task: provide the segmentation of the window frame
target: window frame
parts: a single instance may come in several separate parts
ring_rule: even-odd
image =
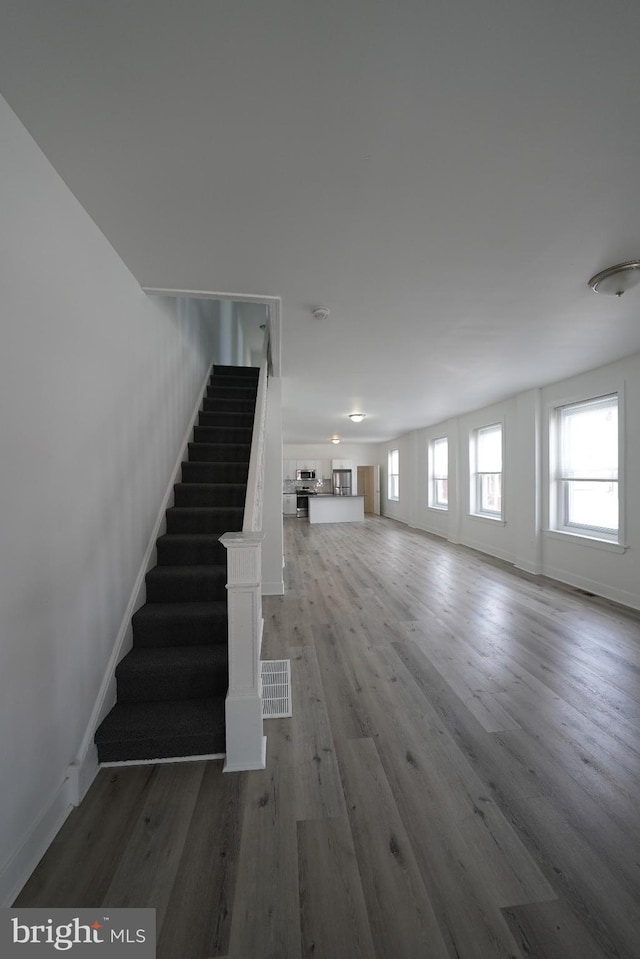
[[[389,501],[395,502],[399,502],[399,448],[388,449],[388,463],[387,492],[387,497]],[[392,458],[395,458],[395,472],[392,471]],[[396,488],[392,493],[392,484]],[[395,478],[395,484],[391,483]]]
[[[547,532],[560,538],[572,538],[585,544],[624,550],[625,530],[624,499],[624,391],[620,385],[614,388],[555,401],[549,405],[549,442],[548,446],[549,460],[549,520]],[[562,464],[562,417],[568,410],[603,404],[606,400],[615,398],[617,410],[617,478],[573,477],[563,475]],[[618,515],[618,529],[568,521],[570,484],[578,482],[596,482],[615,483],[617,487]]]
[[[431,439],[428,445],[428,508],[444,511],[448,511],[449,448],[448,440],[448,436],[441,436]],[[446,443],[446,457],[447,467],[446,474],[438,474],[435,469],[436,459],[436,445],[442,443]],[[447,484],[447,499],[444,500],[439,497],[438,490],[438,484],[444,482]]]
[[[471,432],[469,446],[470,456],[470,516],[497,522],[504,523],[505,509],[505,476],[504,472],[505,452],[505,426],[503,418],[474,428]],[[479,471],[478,466],[479,442],[481,435],[500,430],[501,466],[501,471]],[[482,507],[483,495],[483,483],[484,479],[493,476],[500,477],[500,510],[494,510]]]

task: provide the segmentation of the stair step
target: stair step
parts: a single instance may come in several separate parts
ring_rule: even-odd
[[[253,424],[254,416],[253,412],[246,412],[222,410],[215,411],[200,411],[198,417],[198,425],[208,427],[219,427],[235,429],[240,428],[253,429]]]
[[[216,443],[196,443],[190,442],[188,445],[188,452],[189,462],[240,462],[248,464],[250,456],[250,445],[234,443],[230,444]]]
[[[161,536],[156,540],[157,558],[158,565],[166,566],[185,565],[215,565],[226,566],[227,560],[227,552],[225,548],[220,542],[220,536],[216,534],[178,534],[174,533]]]
[[[228,412],[249,413],[253,415],[255,408],[255,396],[247,399],[239,398],[228,398],[224,396],[218,397],[203,397],[203,412]]]
[[[175,701],[132,703],[117,703],[96,731],[95,741],[98,748],[99,762],[113,762],[137,760],[144,760],[225,753],[224,696],[210,698]]]
[[[219,398],[226,399],[237,399],[243,401],[251,401],[255,407],[256,388],[252,386],[241,386],[219,385],[209,385],[206,390],[206,397],[210,399],[215,399]]]
[[[228,658],[226,645],[213,645],[142,647],[133,648],[121,661],[116,668],[117,691],[118,702],[142,702],[208,698],[214,695],[226,695],[228,687]]]
[[[253,391],[255,393],[257,390],[257,378],[227,374],[213,373],[210,378],[208,385],[212,387],[222,388],[226,389],[231,388],[240,388]]]
[[[227,566],[213,566],[209,565],[183,566],[156,566],[145,575],[147,603],[182,603],[222,601],[226,598]]]
[[[182,483],[239,483],[246,484],[248,473],[248,462],[237,463],[217,462],[182,462]]]
[[[179,483],[174,485],[174,506],[179,507],[211,507],[215,506],[224,507],[244,507],[246,496],[246,484],[212,483]]]
[[[173,507],[166,510],[167,533],[216,533],[220,534],[231,531],[241,531],[243,522],[244,512],[244,507]]]
[[[212,369],[212,375],[244,377],[249,380],[258,380],[260,370],[258,367],[236,366],[232,366],[219,364],[215,364]]]
[[[252,435],[252,429],[248,427],[208,427],[195,425],[193,439],[195,443],[217,444],[218,443],[250,445]]]
[[[227,640],[227,605],[226,597],[222,601],[199,603],[144,604],[133,616],[132,621],[134,647],[196,645],[220,643],[226,646]]]

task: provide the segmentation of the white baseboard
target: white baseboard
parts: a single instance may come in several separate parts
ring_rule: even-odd
[[[544,566],[543,575],[570,586],[633,609],[640,609],[640,597],[637,593],[612,587],[600,582],[592,580],[586,577],[578,576],[568,571],[552,566]]]
[[[535,575],[542,575],[543,572],[542,563],[531,563],[525,560],[517,560],[514,564],[516,568],[528,573]]]
[[[511,551],[505,550],[492,546],[491,548],[485,543],[474,540],[470,538],[465,538],[460,540],[460,544],[483,554],[494,557],[515,566],[515,558]]]
[[[262,770],[266,768],[266,759],[267,737],[263,735],[261,745],[261,753],[259,757],[254,760],[246,761],[241,761],[233,764],[225,762],[223,770],[224,773],[240,772],[252,770]]]
[[[284,595],[284,580],[273,582],[262,582],[261,592],[263,596],[268,595]]]
[[[68,767],[67,777],[71,802],[75,806],[79,806],[87,793],[95,778],[99,769],[97,749],[92,740],[81,761],[77,760]]]
[[[11,906],[73,808],[69,779],[65,778],[37,820],[20,842],[13,854],[0,871],[0,907],[6,908]]]
[[[173,764],[180,763],[189,763],[213,760],[220,760],[225,758],[225,753],[180,756],[162,758],[129,760],[125,761],[103,762],[100,768],[115,768],[148,765]]]

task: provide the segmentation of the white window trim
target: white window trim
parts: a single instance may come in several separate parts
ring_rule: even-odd
[[[429,441],[427,453],[428,461],[428,499],[427,508],[443,512],[447,512],[449,508],[448,504],[436,502],[436,481],[445,479],[449,481],[449,440],[448,435],[435,437]],[[442,441],[447,441],[447,472],[446,476],[436,475],[432,467],[435,459],[434,454],[434,450],[435,444]]]
[[[393,448],[388,450],[387,455],[388,476],[387,477],[387,499],[391,502],[399,502],[399,481],[400,469],[399,448]],[[390,495],[390,479],[392,475],[397,477],[398,481],[397,483],[398,495],[394,496]],[[391,473],[390,465],[391,453],[397,453],[398,469],[398,473]]]
[[[547,537],[561,541],[568,542],[572,542],[582,546],[592,547],[615,553],[625,553],[628,548],[626,545],[610,540],[606,540],[562,530],[548,528],[543,530]]]
[[[502,416],[472,428],[469,435],[469,487],[470,491],[469,512],[470,518],[506,526],[505,511],[505,458],[506,454],[505,429],[505,418]],[[481,511],[477,508],[478,498],[478,478],[479,474],[476,468],[477,462],[477,437],[479,432],[499,426],[501,430],[502,461],[501,482],[501,493],[502,507],[500,513],[495,512]]]
[[[546,522],[543,532],[549,538],[616,553],[624,553],[628,548],[626,541],[626,408],[625,381],[606,384],[600,384],[592,390],[576,393],[549,401],[545,405],[547,428],[548,481],[547,485]],[[618,490],[619,520],[617,538],[597,535],[597,529],[592,533],[558,525],[558,481],[557,477],[558,439],[557,410],[567,406],[578,404],[617,393],[618,403]]]

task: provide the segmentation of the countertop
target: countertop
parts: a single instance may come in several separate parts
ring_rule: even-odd
[[[334,498],[338,499],[351,498],[360,498],[364,497],[364,494],[349,494],[349,496],[342,496],[331,493],[315,493],[313,494],[306,494],[311,498]],[[283,496],[292,495],[290,496],[305,495],[304,493],[292,493],[288,491],[283,491]]]

